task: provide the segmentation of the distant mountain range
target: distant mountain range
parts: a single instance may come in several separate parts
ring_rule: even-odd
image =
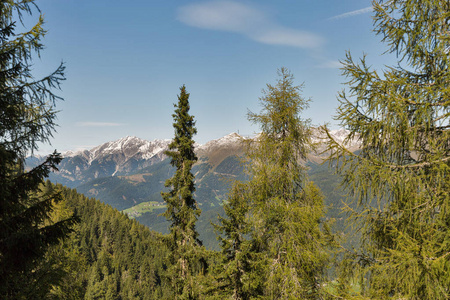
[[[72,188],[75,188],[90,181],[95,179],[113,176],[122,176],[133,175],[140,171],[166,159],[165,153],[171,140],[157,140],[149,141],[141,139],[137,137],[128,136],[118,140],[105,143],[89,150],[84,150],[75,152],[71,151],[63,153],[64,158],[59,167],[59,172],[56,172],[51,175],[51,180],[65,185]],[[221,138],[209,142],[203,145],[196,144],[196,152],[199,158],[199,164],[206,161],[214,168],[220,164],[223,160],[230,156],[238,156],[242,154],[242,142],[245,138],[236,133],[232,133]],[[347,136],[348,132],[344,129],[331,131],[331,134],[336,141],[342,143]],[[44,157],[29,157],[26,164],[31,167],[43,161]],[[308,159],[314,161],[322,161],[324,154],[310,153]],[[316,133],[314,141],[319,143],[319,152],[324,149],[320,145],[321,137]],[[355,140],[349,146],[352,150],[356,150],[358,144]]]
[[[119,140],[108,142],[88,150],[62,153],[64,158],[59,166],[59,171],[51,174],[49,178],[52,182],[59,183],[75,189],[89,197],[94,197],[120,210],[124,210],[130,217],[134,217],[139,221],[160,232],[167,232],[167,224],[164,218],[157,216],[166,209],[159,193],[165,189],[164,182],[173,175],[174,170],[164,153],[171,140],[158,140],[148,141],[135,137],[128,136]],[[210,224],[210,220],[215,220],[216,216],[223,213],[222,204],[226,197],[232,180],[246,180],[240,160],[244,150],[242,141],[246,139],[234,132],[221,138],[210,141],[203,145],[196,145],[195,150],[199,159],[193,168],[193,172],[196,178],[196,191],[195,196],[199,206],[202,210],[202,214],[197,225],[202,238],[208,241],[206,245],[213,249],[216,244],[214,233]],[[319,165],[327,155],[310,152],[307,163],[310,168],[310,176],[317,178],[319,187],[323,190],[326,197],[326,203],[340,202],[341,195],[331,188],[337,186],[338,181],[326,167]],[[343,129],[332,131],[331,134],[336,141],[342,143],[349,133]],[[26,166],[31,167],[43,161],[45,157],[28,157]],[[321,145],[321,138],[315,130],[314,140],[319,144],[319,151],[324,149]],[[347,146],[353,151],[358,149],[358,141],[351,141]],[[333,183],[328,182],[331,178]]]

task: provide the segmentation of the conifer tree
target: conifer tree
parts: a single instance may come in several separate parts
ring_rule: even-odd
[[[196,231],[195,224],[201,212],[194,198],[195,187],[194,182],[194,176],[191,171],[194,164],[198,159],[194,151],[194,142],[193,137],[197,132],[195,125],[194,117],[189,114],[190,107],[189,102],[189,96],[184,85],[180,89],[180,94],[178,97],[178,103],[174,105],[176,109],[173,115],[174,121],[173,126],[175,131],[175,135],[172,141],[169,145],[169,150],[165,152],[171,159],[171,165],[176,168],[174,176],[165,182],[165,186],[171,189],[170,191],[161,193],[163,198],[166,202],[167,208],[163,215],[170,221],[169,248],[171,250],[170,261],[173,266],[169,271],[169,276],[174,288],[174,292],[177,299],[191,299],[195,298],[196,281],[194,283],[194,275],[204,272],[206,268],[206,262],[203,256],[202,242],[198,239],[198,232]]]
[[[450,253],[449,249],[450,227],[450,86],[449,59],[450,33],[449,29],[450,11],[450,2],[445,0],[416,1],[391,0],[387,1],[373,1],[375,32],[381,36],[388,46],[387,53],[397,54],[398,63],[379,72],[369,67],[364,56],[357,64],[349,52],[343,62],[343,75],[348,78],[348,94],[344,91],[339,94],[340,104],[336,118],[351,132],[347,139],[360,139],[361,150],[358,154],[352,153],[329,137],[329,148],[332,152],[331,160],[335,162],[339,172],[343,175],[344,185],[358,201],[359,209],[353,212],[353,223],[362,232],[362,245],[360,251],[347,253],[343,266],[342,290],[347,298],[352,276],[359,275],[363,294],[370,298],[421,299],[450,299]]]
[[[51,270],[45,264],[44,255],[49,246],[58,243],[61,238],[66,236],[75,218],[65,219],[55,223],[50,222],[50,215],[54,203],[61,200],[61,196],[58,192],[40,193],[40,186],[51,170],[55,170],[61,158],[56,152],[48,157],[45,162],[28,172],[24,171],[24,160],[26,155],[37,149],[37,143],[48,141],[54,129],[56,113],[54,109],[55,101],[60,98],[51,91],[64,79],[64,66],[60,65],[53,73],[44,78],[37,80],[31,74],[32,55],[40,52],[43,48],[41,41],[45,33],[42,27],[43,19],[41,14],[38,21],[29,31],[22,33],[15,33],[17,23],[22,21],[23,14],[31,14],[34,8],[38,9],[32,0],[26,1],[1,1],[0,6],[0,282],[0,299],[42,299],[48,290],[56,281]]]
[[[299,117],[303,110],[308,107],[309,100],[301,97],[300,93],[302,86],[294,86],[294,77],[287,69],[283,68],[279,72],[279,78],[275,86],[268,84],[260,100],[262,108],[260,114],[248,113],[249,120],[259,125],[262,130],[255,143],[249,147],[248,157],[251,161],[250,172],[252,179],[250,183],[253,224],[252,237],[255,249],[265,254],[265,269],[264,295],[273,299],[318,299],[322,292],[322,280],[328,255],[326,249],[327,237],[321,226],[321,220],[324,216],[323,198],[317,187],[306,179],[306,168],[303,164],[312,145],[311,136],[310,121]]]
[[[212,288],[214,296],[222,298],[229,298],[237,300],[249,299],[252,293],[249,283],[244,278],[250,274],[252,257],[251,244],[246,237],[250,232],[250,225],[248,221],[249,204],[246,195],[246,183],[234,182],[229,195],[228,200],[223,206],[226,217],[219,216],[219,224],[213,224],[217,232],[219,233],[218,238],[222,247],[221,259],[215,267],[214,274],[216,285]]]
[[[278,71],[280,77],[275,86],[268,84],[260,101],[262,109],[259,114],[248,112],[249,120],[259,125],[262,131],[255,140],[249,142],[246,153],[248,161],[247,170],[251,180],[235,187],[227,204],[234,210],[226,210],[228,218],[222,219],[222,227],[226,239],[222,239],[223,252],[231,254],[227,271],[231,271],[234,277],[229,279],[235,286],[229,295],[237,299],[246,299],[256,297],[264,297],[270,299],[313,299],[320,298],[322,294],[322,280],[328,256],[326,247],[328,240],[321,223],[324,213],[323,199],[317,187],[307,180],[304,162],[307,153],[311,147],[309,121],[301,119],[300,114],[307,106],[309,100],[302,98],[300,94],[301,86],[294,86],[292,74],[284,68]],[[245,213],[245,223],[249,228],[239,226],[236,222],[241,222]],[[242,239],[246,233],[249,240]]]

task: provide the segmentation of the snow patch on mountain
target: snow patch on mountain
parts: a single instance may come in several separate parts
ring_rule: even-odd
[[[68,158],[73,157],[78,155],[83,151],[79,150],[81,151],[74,151],[68,150],[70,151],[67,151],[61,154],[63,156],[61,157]]]
[[[75,151],[68,151],[62,154],[66,158],[80,156],[84,157],[88,160],[88,164],[90,164],[97,159],[111,155],[124,155],[126,160],[133,157],[136,157],[140,159],[148,160],[157,155],[162,155],[167,148],[171,140],[166,139],[164,140],[158,140],[158,139],[151,141],[144,140],[133,136],[129,136],[97,146],[89,150]]]
[[[240,145],[240,144],[245,138],[234,132],[223,137],[218,139],[212,140],[203,145],[197,145],[196,150],[205,152],[210,151],[215,148],[219,148],[223,147]]]

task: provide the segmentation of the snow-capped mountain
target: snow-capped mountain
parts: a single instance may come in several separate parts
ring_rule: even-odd
[[[76,187],[97,178],[113,176],[130,175],[165,159],[164,152],[167,150],[171,140],[156,140],[150,141],[131,136],[128,136],[123,138],[105,143],[88,150],[76,151],[69,151],[62,154],[64,158],[59,167],[59,171],[55,172],[50,175],[50,180],[64,184],[70,187]],[[197,155],[205,160],[205,157],[210,157],[212,165],[217,166],[222,160],[231,155],[240,154],[241,144],[242,137],[235,133],[233,133],[218,139],[213,140],[203,145],[195,144]],[[29,158],[30,163],[37,165],[36,158]]]
[[[70,151],[62,154],[65,158],[81,156],[87,159],[89,164],[95,161],[111,155],[119,155],[126,161],[133,158],[136,159],[142,159],[147,160],[155,157],[161,158],[164,152],[167,148],[171,140],[157,140],[149,141],[141,139],[137,137],[129,136],[115,141],[108,142],[88,150],[74,152]]]
[[[227,147],[237,145],[245,138],[234,132],[223,137],[218,139],[212,140],[203,145],[199,145],[196,148],[197,151],[206,152],[219,148],[223,147]]]
[[[195,150],[199,158],[204,160],[207,158],[208,162],[213,166],[216,166],[222,162],[226,158],[232,155],[241,155],[243,152],[243,145],[242,143],[245,138],[236,133],[231,133],[221,138],[209,141],[203,145],[198,145]]]
[[[59,167],[59,171],[51,174],[50,180],[61,183],[71,187],[76,187],[97,178],[135,174],[148,167],[165,159],[164,151],[167,150],[171,140],[157,140],[149,141],[141,139],[137,137],[128,136],[117,140],[105,143],[88,150],[73,152],[70,151],[62,154],[64,158]],[[213,169],[229,157],[239,155],[243,153],[243,141],[249,138],[245,138],[236,133],[231,133],[221,138],[210,141],[203,145],[195,144],[195,150],[199,158],[199,163],[207,163]],[[331,136],[339,143],[343,143],[348,135],[348,131],[343,129],[330,131]],[[326,154],[317,154],[324,150],[324,146],[319,146],[319,151],[310,154],[308,159],[317,162],[321,161]],[[314,128],[313,133],[313,142],[323,143],[324,135]],[[344,144],[353,151],[358,149],[359,141],[355,139]],[[30,165],[36,165],[38,158],[29,158]]]
[[[160,140],[148,141],[136,137],[128,136],[118,140],[105,143],[89,150],[78,151],[76,152],[69,151],[62,154],[64,158],[59,167],[59,172],[51,173],[50,180],[62,183],[71,187],[75,187],[96,178],[129,174],[135,171],[149,166],[164,159],[165,157],[164,152],[168,147],[170,140]]]

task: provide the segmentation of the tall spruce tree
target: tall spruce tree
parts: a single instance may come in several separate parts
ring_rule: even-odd
[[[174,105],[176,109],[173,115],[174,121],[175,137],[169,145],[169,150],[165,152],[171,159],[171,165],[176,168],[174,176],[166,181],[165,185],[171,191],[161,193],[167,205],[167,209],[163,215],[171,222],[169,238],[170,260],[172,267],[167,271],[173,286],[176,299],[194,299],[198,291],[194,276],[205,271],[206,267],[206,260],[204,260],[202,243],[199,239],[195,224],[201,212],[194,198],[195,187],[194,182],[194,176],[191,170],[197,159],[194,149],[194,142],[193,137],[197,132],[195,125],[194,117],[190,115],[189,95],[184,85],[180,89],[180,94],[178,98],[178,104]]]
[[[444,0],[416,1],[391,0],[387,1],[373,1],[375,32],[381,36],[388,46],[388,53],[396,54],[399,59],[398,64],[378,72],[367,65],[365,56],[356,64],[349,52],[343,63],[343,75],[348,78],[348,94],[344,91],[339,94],[339,105],[337,118],[350,132],[348,139],[358,138],[361,143],[361,151],[355,155],[329,137],[329,148],[332,152],[331,160],[339,163],[335,164],[342,175],[344,186],[358,199],[359,209],[353,212],[353,225],[357,225],[362,234],[362,245],[359,252],[348,252],[343,264],[341,281],[343,294],[347,298],[351,276],[359,275],[363,295],[371,298],[420,299],[450,299],[450,293],[450,84],[449,60],[450,34],[450,1]]]
[[[26,155],[37,149],[37,143],[48,141],[54,129],[56,113],[54,109],[55,101],[60,98],[51,91],[64,79],[64,66],[60,65],[52,74],[37,81],[31,74],[32,55],[40,52],[43,47],[41,41],[45,33],[42,27],[44,21],[41,14],[38,21],[29,31],[22,33],[15,33],[17,23],[25,15],[31,14],[34,8],[38,9],[33,0],[23,1],[10,1],[0,2],[0,283],[0,299],[42,299],[51,287],[57,281],[52,270],[45,265],[44,255],[49,246],[56,243],[67,234],[74,218],[65,219],[55,223],[50,222],[50,215],[54,203],[62,198],[57,192],[40,193],[40,187],[50,170],[55,169],[61,158],[56,152],[48,157],[45,162],[28,172],[24,171],[24,160]]]
[[[283,67],[279,72],[279,78],[275,86],[268,84],[260,101],[262,108],[259,114],[248,112],[249,120],[259,125],[262,131],[255,140],[248,144],[246,155],[248,160],[247,169],[250,181],[235,186],[227,206],[233,210],[226,210],[227,217],[223,219],[221,227],[225,234],[222,244],[223,251],[228,255],[226,269],[230,273],[229,280],[232,284],[229,295],[235,299],[246,299],[256,297],[272,299],[316,299],[321,297],[323,293],[322,285],[325,266],[328,258],[327,249],[328,237],[321,223],[324,213],[323,199],[317,187],[307,180],[306,169],[303,164],[311,145],[309,121],[301,118],[300,114],[308,106],[308,100],[300,96],[301,86],[294,86],[292,74]],[[245,213],[245,223],[241,220]],[[242,221],[242,227],[237,223]],[[244,239],[245,234],[249,239]]]

